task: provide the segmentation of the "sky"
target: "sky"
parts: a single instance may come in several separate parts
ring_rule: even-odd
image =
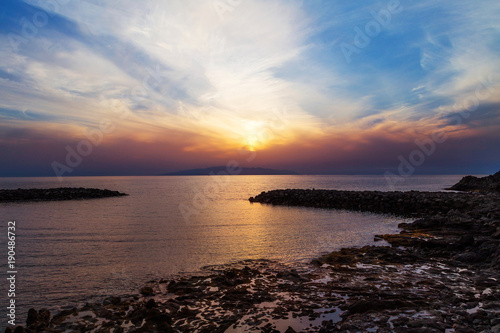
[[[421,0],[358,1],[210,0],[129,1],[125,0],[2,0],[0,11],[0,176],[156,175],[177,170],[225,165],[287,169],[307,174],[376,174],[399,178],[419,174],[488,174],[500,170],[500,4],[497,0]]]

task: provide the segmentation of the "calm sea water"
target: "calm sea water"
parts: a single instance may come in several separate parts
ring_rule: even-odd
[[[348,246],[359,246],[373,243],[373,234],[395,232],[402,219],[383,215],[306,208],[278,207],[250,203],[247,198],[268,190],[283,188],[310,188],[354,190],[389,190],[384,178],[379,176],[184,176],[180,177],[82,177],[68,178],[62,183],[53,178],[0,178],[0,188],[96,187],[117,190],[131,195],[123,197],[78,201],[0,204],[0,218],[2,271],[6,272],[6,229],[8,221],[15,220],[17,225],[16,254],[17,266],[16,301],[20,323],[25,320],[25,314],[30,307],[47,307],[54,310],[112,294],[117,295],[135,292],[140,285],[149,280],[184,273],[195,272],[205,265],[228,263],[245,259],[268,258],[291,263],[308,261],[326,252]],[[413,176],[399,186],[397,190],[421,190],[438,191],[457,182],[462,176]],[[2,296],[7,294],[7,282],[1,284]],[[2,314],[7,305],[7,297],[2,297]],[[2,324],[6,317],[2,315]]]

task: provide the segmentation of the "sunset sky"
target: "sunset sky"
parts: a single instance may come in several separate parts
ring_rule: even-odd
[[[367,174],[397,173],[409,166],[411,173],[490,173],[500,170],[500,4],[497,0],[348,1],[174,0],[165,1],[91,0],[3,0],[0,9],[0,176],[54,176],[58,172],[67,176],[90,175],[153,175],[184,169],[224,165],[233,159],[243,166],[288,169],[302,173]]]

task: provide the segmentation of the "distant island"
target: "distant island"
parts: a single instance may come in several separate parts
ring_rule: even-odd
[[[163,174],[161,175],[168,176],[184,176],[191,175],[189,176],[198,175],[214,175],[221,174],[244,175],[298,175],[298,173],[293,171],[285,170],[280,170],[261,168],[252,168],[240,167],[234,172],[228,172],[227,166],[215,166],[217,167],[212,167],[200,169],[194,169],[184,170]]]

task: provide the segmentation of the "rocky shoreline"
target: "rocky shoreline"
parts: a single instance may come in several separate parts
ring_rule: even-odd
[[[468,176],[464,177],[456,184],[452,186],[449,190],[464,191],[468,191],[484,193],[500,193],[500,171],[495,174],[480,178],[472,176]]]
[[[0,190],[0,202],[15,202],[50,201],[79,200],[122,196],[126,196],[127,194],[116,191],[106,190],[108,189],[82,188],[76,188],[63,187],[59,188],[39,189],[22,189],[8,190],[4,189]]]
[[[61,312],[52,317],[47,310],[29,310],[26,328],[17,327],[17,331],[44,332],[88,331],[99,332],[284,332],[481,332],[485,333],[500,332],[500,194],[429,192],[398,192],[306,190],[277,190],[262,193],[249,201],[254,203],[354,210],[396,214],[418,218],[414,223],[400,223],[401,233],[394,235],[377,235],[374,239],[387,241],[391,246],[371,246],[342,249],[324,256],[308,264],[291,267],[278,262],[266,260],[250,260],[226,265],[206,267],[203,274],[148,282],[135,296],[109,297],[100,302]]]

